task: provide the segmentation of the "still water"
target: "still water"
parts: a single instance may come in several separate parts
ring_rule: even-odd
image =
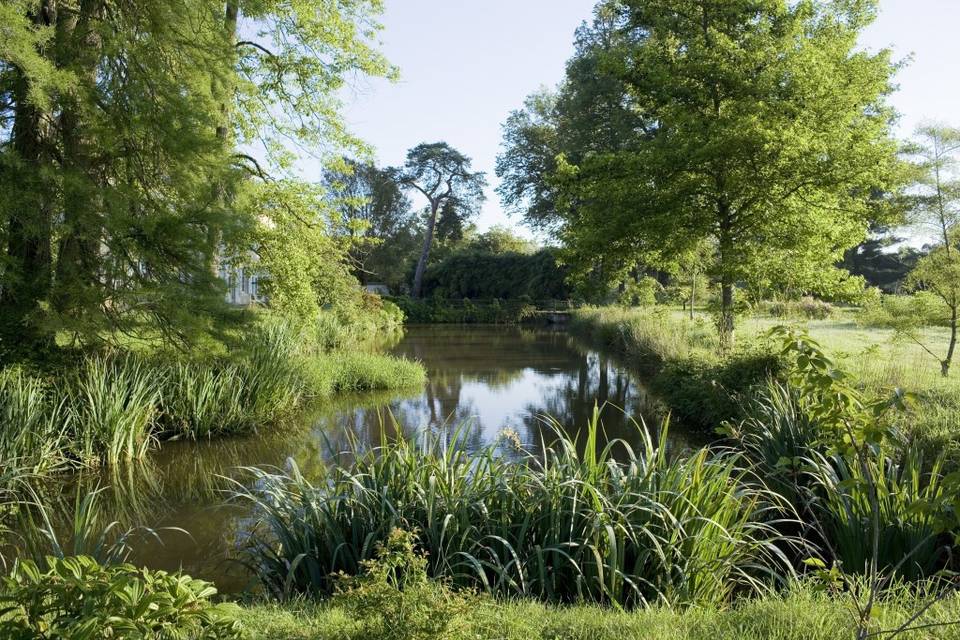
[[[162,544],[148,540],[137,545],[132,560],[155,568],[182,569],[197,577],[213,580],[223,592],[244,590],[249,580],[242,568],[231,561],[250,523],[249,513],[224,503],[224,491],[232,480],[244,482],[243,467],[270,466],[283,469],[295,464],[309,477],[353,438],[374,446],[400,429],[406,437],[422,437],[426,429],[447,438],[454,429],[461,429],[464,446],[474,449],[499,443],[505,430],[517,434],[526,448],[535,451],[551,440],[553,432],[546,422],[548,415],[572,433],[585,427],[596,405],[602,408],[601,416],[605,437],[639,442],[638,423],[645,421],[652,429],[661,422],[659,407],[635,374],[615,359],[591,349],[563,331],[485,326],[412,326],[391,350],[395,354],[421,361],[429,371],[427,387],[402,394],[343,397],[304,419],[302,428],[243,439],[196,443],[168,443],[152,459],[147,469],[107,478],[79,479],[74,486],[87,493],[98,484],[110,487],[103,493],[111,518],[156,528],[179,527],[190,535],[171,529],[161,533]],[[670,434],[671,446],[683,447],[690,443],[681,429],[674,427]]]

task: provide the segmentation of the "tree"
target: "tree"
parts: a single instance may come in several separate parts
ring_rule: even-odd
[[[886,102],[895,68],[886,50],[872,55],[857,49],[858,34],[875,18],[876,2],[790,2],[782,0],[628,0],[606,4],[619,15],[620,45],[604,57],[605,65],[627,85],[636,109],[650,124],[627,150],[589,155],[578,164],[561,158],[558,175],[568,216],[561,234],[568,245],[588,256],[607,251],[624,255],[643,255],[655,265],[706,240],[718,247],[713,275],[722,286],[718,328],[725,348],[733,343],[736,286],[772,271],[791,275],[793,286],[814,290],[842,279],[834,267],[846,249],[864,239],[875,205],[870,196],[893,181],[897,148],[890,134],[892,111]]]
[[[898,293],[907,283],[907,278],[925,252],[914,247],[903,244],[904,239],[884,228],[871,229],[870,236],[863,242],[847,251],[840,266],[852,275],[862,277],[868,286],[876,287],[888,294]]]
[[[364,284],[372,277],[381,281],[387,271],[402,272],[410,229],[417,226],[410,202],[389,170],[381,169],[370,163],[363,163],[348,159],[326,171],[324,183],[336,200],[339,217],[337,221],[338,233],[348,237],[352,265],[359,280]]]
[[[604,59],[622,45],[627,34],[621,29],[621,18],[610,4],[602,3],[597,6],[593,20],[580,26],[575,35],[575,53],[567,63],[565,78],[556,90],[542,89],[527,98],[522,109],[512,112],[503,126],[503,149],[496,160],[496,174],[502,181],[497,191],[506,210],[520,214],[528,225],[549,232],[556,232],[562,223],[563,211],[558,211],[556,185],[553,180],[557,170],[557,158],[562,154],[570,162],[577,164],[588,154],[612,152],[630,147],[647,126],[643,114],[635,109],[628,89],[622,78],[611,72]]]
[[[481,233],[470,239],[466,248],[496,254],[515,253],[529,255],[535,253],[538,249],[536,243],[519,236],[511,229],[504,225],[494,225],[485,232]]]
[[[422,194],[427,199],[428,207],[422,250],[417,264],[411,295],[417,299],[421,296],[424,276],[433,242],[439,215],[442,209],[448,223],[458,220],[465,220],[475,214],[485,199],[484,190],[487,183],[483,173],[471,171],[471,160],[444,142],[419,145],[408,152],[405,166],[393,171],[399,183]]]
[[[938,125],[924,125],[917,130],[915,141],[904,150],[916,171],[915,181],[908,197],[912,204],[911,211],[913,224],[933,230],[937,241],[932,251],[918,261],[917,266],[910,276],[910,280],[917,287],[933,294],[942,302],[947,316],[944,323],[949,329],[950,335],[945,355],[939,358],[943,376],[948,376],[955,353],[958,339],[958,317],[960,313],[960,182],[956,173],[960,148],[960,130]]]
[[[275,0],[149,0],[114,3],[103,0],[15,0],[0,7],[5,29],[0,45],[0,180],[5,197],[0,204],[0,235],[4,243],[0,272],[0,329],[4,346],[32,351],[40,345],[52,346],[58,332],[83,345],[102,343],[124,332],[187,341],[210,329],[223,305],[223,285],[216,273],[216,260],[235,261],[266,243],[278,225],[268,217],[277,211],[297,212],[303,189],[291,186],[292,145],[320,154],[326,149],[360,145],[343,128],[337,95],[350,71],[391,76],[393,72],[370,42],[378,27],[370,18],[380,7],[378,0],[313,0],[292,3]],[[276,199],[260,210],[243,209],[243,203],[262,203],[266,193]],[[315,218],[296,218],[302,229],[321,229]],[[302,236],[288,232],[285,241],[295,243]],[[256,197],[243,197],[246,190],[259,191]]]

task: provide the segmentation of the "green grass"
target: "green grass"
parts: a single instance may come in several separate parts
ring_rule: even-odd
[[[735,357],[724,366],[724,359],[717,356],[718,344],[711,316],[699,311],[692,320],[681,310],[668,307],[638,308],[604,307],[576,311],[571,328],[592,341],[617,350],[644,367],[652,368],[652,385],[676,416],[686,424],[710,431],[725,419],[736,418],[737,402],[722,402],[730,393],[748,395],[752,369],[742,367]],[[960,371],[945,379],[940,374],[939,363],[915,343],[897,339],[891,330],[866,327],[858,323],[859,309],[841,309],[825,320],[790,319],[751,316],[739,319],[737,333],[738,349],[759,354],[771,351],[763,336],[773,327],[784,324],[805,328],[826,351],[869,389],[900,388],[919,395],[912,412],[901,419],[899,425],[906,438],[914,440],[930,459],[936,453],[947,451],[953,465],[960,465]],[[924,331],[924,341],[936,352],[946,350],[947,330],[932,328]]]
[[[244,346],[229,358],[175,359],[163,354],[130,353],[91,355],[46,377],[16,368],[0,369],[0,466],[14,465],[37,476],[77,468],[118,465],[145,458],[151,448],[163,440],[208,438],[245,434],[282,425],[296,418],[308,404],[328,399],[336,393],[406,389],[425,384],[425,370],[419,363],[363,351],[326,353],[305,335],[282,324],[268,324],[250,333]]]
[[[656,608],[627,612],[591,606],[556,607],[525,601],[498,602],[483,598],[465,614],[460,637],[476,640],[847,640],[854,637],[855,624],[848,600],[816,593],[812,588],[800,588],[792,594],[744,601],[728,609],[702,608],[679,610]],[[362,624],[342,609],[329,604],[300,602],[284,605],[251,605],[242,607],[240,617],[250,639],[293,640],[379,640],[362,634]],[[919,607],[920,600],[906,593],[880,602],[875,629],[893,629]],[[960,598],[952,597],[934,606],[919,622],[925,624],[960,620]],[[955,625],[931,628],[897,637],[917,639],[960,638],[960,630]]]

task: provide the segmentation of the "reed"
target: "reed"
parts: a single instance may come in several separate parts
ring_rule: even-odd
[[[298,593],[329,594],[333,588],[330,575],[341,570],[354,575],[395,527],[417,532],[428,558],[430,575],[498,595],[535,597],[548,602],[584,601],[634,606],[652,603],[675,605],[729,603],[736,594],[763,592],[792,572],[769,514],[786,508],[774,494],[746,483],[735,456],[714,457],[706,449],[680,461],[668,459],[662,441],[654,443],[647,434],[640,452],[619,441],[596,450],[599,419],[595,416],[584,434],[582,455],[577,440],[558,431],[556,442],[518,462],[504,460],[493,448],[471,455],[462,448],[464,432],[421,438],[420,444],[402,440],[371,451],[351,450],[351,464],[334,466],[315,484],[295,470],[287,474],[252,468],[252,488],[237,484],[234,498],[254,504],[259,523],[246,557],[269,590],[280,597]]]
[[[143,459],[154,442],[153,423],[159,402],[162,377],[155,368],[132,356],[111,357],[99,356],[85,359],[75,374],[69,377],[62,390],[71,414],[70,431],[74,452],[83,463],[94,465],[104,464],[113,465]]]
[[[56,398],[47,385],[18,368],[0,370],[0,443],[0,461],[5,461],[5,466],[20,468],[35,474],[44,474],[62,470],[69,464],[65,454],[70,422],[70,415],[62,398]]]

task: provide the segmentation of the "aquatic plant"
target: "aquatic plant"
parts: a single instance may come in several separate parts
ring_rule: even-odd
[[[252,486],[237,485],[235,498],[254,504],[259,525],[245,557],[269,590],[280,597],[295,593],[332,593],[334,572],[356,574],[395,527],[418,532],[432,576],[504,596],[531,596],[554,602],[586,601],[638,605],[647,603],[700,604],[729,602],[736,593],[761,593],[792,572],[771,514],[787,508],[775,495],[746,482],[735,456],[715,457],[705,449],[679,461],[668,458],[663,440],[654,444],[643,428],[644,444],[639,453],[620,440],[597,450],[599,419],[596,414],[585,432],[583,456],[575,439],[559,431],[555,442],[515,464],[497,455],[494,447],[471,455],[461,446],[465,433],[420,438],[420,445],[403,439],[370,451],[350,450],[351,464],[334,466],[314,484],[294,469],[289,474],[251,468]]]

